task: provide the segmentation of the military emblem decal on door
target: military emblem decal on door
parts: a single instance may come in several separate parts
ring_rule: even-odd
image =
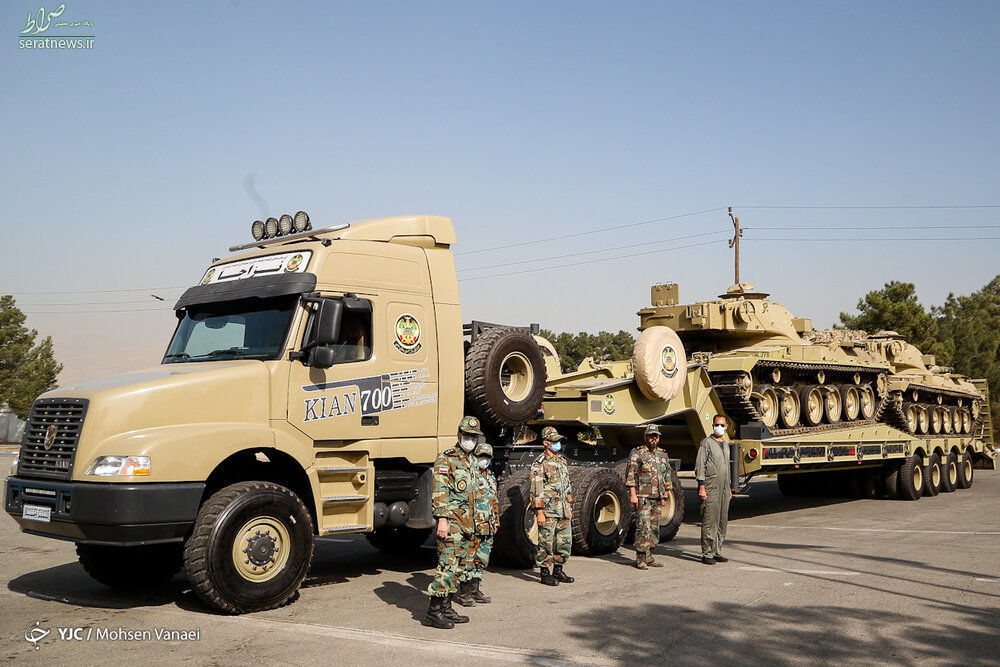
[[[420,342],[421,332],[420,322],[412,315],[407,313],[399,316],[395,322],[394,329],[396,340],[393,341],[396,348],[404,354],[411,355],[419,351],[422,346]]]
[[[385,374],[302,386],[302,390],[309,393],[324,392],[320,396],[304,398],[304,422],[348,416],[360,412],[361,416],[375,415],[386,412],[425,405],[437,402],[437,391],[426,381],[430,374],[428,367],[394,372]]]

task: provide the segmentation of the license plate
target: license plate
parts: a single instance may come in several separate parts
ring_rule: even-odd
[[[24,505],[22,515],[23,518],[45,523],[50,522],[52,509],[49,507],[33,505]]]

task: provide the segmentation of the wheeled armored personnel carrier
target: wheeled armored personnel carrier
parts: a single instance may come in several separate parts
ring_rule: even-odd
[[[728,415],[739,425],[761,422],[772,435],[806,432],[832,427],[877,422],[888,403],[890,365],[864,342],[831,337],[824,341],[810,340],[811,319],[797,317],[749,283],[735,284],[716,300],[681,305],[676,283],[652,287],[652,305],[639,311],[641,331],[636,348],[663,349],[661,364],[638,364],[635,370],[640,386],[648,398],[667,398],[662,389],[682,361],[686,349],[688,362],[704,364]],[[637,354],[636,358],[650,358],[649,354]]]

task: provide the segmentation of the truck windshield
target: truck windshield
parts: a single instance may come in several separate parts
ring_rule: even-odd
[[[162,363],[201,362],[239,358],[260,359],[275,359],[280,353],[285,341],[298,298],[285,298],[266,301],[223,303],[198,305],[187,311],[181,319]]]

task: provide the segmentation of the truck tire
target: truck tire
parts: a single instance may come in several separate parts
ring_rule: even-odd
[[[135,589],[156,586],[172,578],[181,568],[183,564],[182,553],[183,545],[179,543],[122,547],[116,546],[76,544],[76,551],[80,562],[86,572],[97,581],[113,589]]]
[[[498,489],[500,520],[498,530],[495,536],[491,562],[517,568],[534,568],[538,539],[534,513],[530,507],[530,470],[524,469],[513,473],[505,479],[501,480]]]
[[[924,469],[921,463],[920,458],[917,454],[912,454],[904,460],[899,469],[898,476],[898,495],[901,500],[913,501],[918,500],[923,496],[925,483]]]
[[[367,541],[378,550],[390,554],[412,554],[419,551],[434,531],[434,528],[417,529],[409,527],[405,526],[384,526],[365,534]]]
[[[928,457],[928,461],[924,468],[924,495],[930,497],[937,496],[941,490],[941,482],[942,476],[941,461],[938,454],[932,454]]]
[[[617,550],[624,542],[633,514],[627,489],[621,476],[610,468],[570,466],[570,478],[574,496],[572,527],[573,553],[583,555],[594,555],[611,553]]]
[[[214,494],[202,505],[184,549],[184,566],[196,594],[207,605],[224,612],[238,614],[275,608],[289,601],[298,590],[310,567],[314,551],[314,529],[310,513],[299,497],[285,487],[271,482],[251,481],[227,486]]]
[[[670,466],[670,472],[672,488],[669,502],[661,511],[660,532],[659,539],[661,543],[674,539],[683,520],[685,505],[684,495],[677,472]]]
[[[888,463],[883,472],[884,485],[886,494],[890,499],[900,499],[900,494],[899,483],[900,479],[901,463]]]
[[[941,492],[953,492],[957,488],[958,468],[956,453],[952,451],[947,454],[942,463],[941,470]]]
[[[634,344],[632,363],[635,379],[643,395],[653,401],[667,401],[678,395],[686,382],[687,370],[687,361],[683,345],[678,335],[671,328],[664,326],[654,326],[642,331]]]
[[[974,468],[971,453],[966,449],[959,458],[957,463],[958,475],[957,487],[961,489],[966,489],[970,488],[973,482]]]
[[[465,362],[465,385],[467,410],[494,427],[519,426],[535,417],[542,403],[546,378],[545,365],[541,349],[530,333],[519,329],[497,327],[486,330],[469,348]]]
[[[855,474],[858,479],[857,486],[859,493],[858,497],[862,499],[873,499],[879,497],[879,477],[878,479],[879,470],[875,468],[866,468],[855,471]]]

